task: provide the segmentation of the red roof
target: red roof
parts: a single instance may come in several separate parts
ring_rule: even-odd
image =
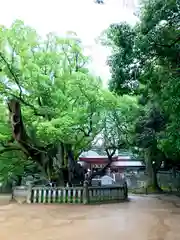
[[[80,161],[88,163],[97,163],[102,164],[107,162],[108,161],[108,157],[106,156],[87,156],[85,157],[80,157],[79,160]],[[125,161],[130,160],[130,157],[128,156],[114,156],[113,158],[112,156],[113,162],[120,161],[118,160],[122,161]]]

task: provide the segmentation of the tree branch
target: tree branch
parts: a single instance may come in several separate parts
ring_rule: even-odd
[[[78,129],[75,129],[81,131],[84,135],[86,137],[90,137],[91,132],[92,134],[93,126],[93,120],[92,122],[93,113],[90,113],[89,119],[90,117],[88,129],[89,130],[85,131],[86,130],[80,127],[76,128]]]
[[[0,57],[6,65],[9,71],[17,85],[19,89],[19,96],[17,96],[14,94],[13,93],[4,91],[5,92],[1,92],[1,94],[8,94],[12,96],[12,97],[17,99],[18,100],[26,106],[31,107],[29,108],[33,109],[34,113],[36,116],[40,116],[44,117],[47,115],[39,113],[37,109],[33,106],[35,105],[29,103],[22,98],[22,89],[19,83],[19,79],[18,78],[14,72],[10,65],[7,61],[6,59],[0,51]],[[10,91],[12,91],[12,89],[6,86],[6,90],[7,89]]]
[[[79,70],[78,60],[79,54],[77,51],[75,54],[75,72],[78,72]]]
[[[22,89],[19,83],[19,79],[18,78],[14,72],[10,65],[7,61],[6,59],[0,51],[0,57],[7,67],[14,80],[17,85],[19,89],[19,97],[21,100],[22,94]]]
[[[64,53],[64,54],[67,59],[69,65],[70,75],[72,73],[71,62],[70,58],[69,58],[67,53],[63,45],[62,44],[62,49]]]
[[[21,98],[12,93],[7,91],[2,91],[4,92],[0,92],[2,94],[6,94],[7,96],[7,94],[11,96],[15,99],[16,99],[24,105],[31,108],[34,112],[34,115],[37,116],[46,117],[46,114],[40,113],[38,109],[36,108],[35,107],[33,104],[31,104],[23,99],[21,96]],[[11,90],[10,88],[9,90]]]
[[[14,146],[8,147],[7,145],[4,149],[0,149],[0,154],[2,154],[6,152],[15,151],[21,151],[22,149],[18,147]]]
[[[106,165],[101,169],[96,172],[94,172],[89,176],[87,180],[89,184],[91,183],[92,179],[96,176],[103,176],[105,175],[108,168],[110,167],[113,160],[113,158],[112,158],[116,151],[116,149],[115,147],[111,153],[110,154],[109,149],[105,149],[106,153],[108,157],[108,161]]]
[[[162,44],[154,43],[156,47],[157,46],[169,48],[173,47],[174,45],[180,41],[180,35],[178,38],[174,40],[171,44]]]

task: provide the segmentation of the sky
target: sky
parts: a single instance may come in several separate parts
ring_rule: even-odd
[[[107,84],[107,81],[110,76],[109,70],[106,64],[107,55],[111,54],[109,50],[99,44],[95,40],[101,33],[105,29],[112,23],[118,23],[122,21],[126,21],[131,24],[135,24],[137,19],[133,14],[134,10],[134,5],[137,5],[137,0],[106,0],[104,5],[95,4],[93,0],[1,0],[1,5],[0,24],[8,26],[16,19],[20,19],[37,30],[42,36],[49,32],[55,32],[59,34],[62,34],[68,31],[76,32],[78,36],[82,41],[87,53],[91,56],[92,62],[89,67],[96,75],[101,76],[104,81],[104,84]]]

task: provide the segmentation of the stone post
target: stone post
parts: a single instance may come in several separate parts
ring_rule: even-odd
[[[32,190],[32,186],[31,183],[28,187],[27,193],[27,197],[26,201],[29,205],[31,202]]]
[[[88,204],[89,202],[89,196],[88,185],[88,181],[86,180],[84,181],[83,190],[83,204]]]
[[[124,199],[127,200],[128,198],[128,188],[126,180],[123,185],[124,189]]]

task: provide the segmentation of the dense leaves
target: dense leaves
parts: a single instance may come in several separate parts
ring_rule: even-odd
[[[158,169],[162,160],[169,163],[169,158],[172,164],[178,164],[180,146],[179,141],[179,105],[179,86],[180,74],[179,70],[180,64],[180,2],[175,0],[170,1],[166,0],[156,0],[151,1],[147,0],[142,2],[141,8],[139,14],[139,20],[136,26],[132,27],[125,23],[111,25],[102,36],[103,43],[111,47],[112,53],[108,62],[112,73],[112,77],[110,81],[110,89],[120,94],[134,94],[138,97],[140,106],[139,117],[134,120],[134,146],[139,149],[139,153],[144,156],[146,162],[150,162],[156,165],[154,171]]]
[[[0,125],[2,148],[2,154],[8,150],[20,151],[22,159],[30,159],[37,163],[42,168],[48,179],[59,178],[62,180],[63,169],[68,170],[68,181],[72,181],[73,178],[83,177],[83,171],[76,162],[80,153],[84,150],[89,148],[95,137],[102,131],[104,119],[106,114],[116,109],[118,102],[118,98],[107,90],[103,89],[102,84],[100,79],[93,76],[89,73],[87,66],[89,58],[83,54],[83,49],[80,39],[72,32],[68,32],[66,37],[60,37],[50,32],[44,39],[40,37],[35,30],[27,26],[22,21],[16,20],[10,28],[1,27],[0,32],[0,64],[1,72],[0,79],[1,107],[5,114],[2,112]],[[10,120],[8,116],[7,102],[9,108]],[[20,159],[19,155],[16,155],[16,159]]]
[[[110,92],[102,87],[101,80],[91,75],[88,70],[89,57],[84,55],[83,48],[80,40],[74,32],[68,32],[66,37],[60,37],[50,32],[45,38],[40,37],[35,30],[27,26],[21,21],[15,21],[10,28],[0,27],[0,91],[1,95],[0,104],[0,160],[3,167],[5,162],[11,172],[23,173],[29,159],[39,165],[50,179],[55,176],[62,179],[62,169],[67,169],[69,181],[78,177],[82,178],[83,173],[76,162],[80,153],[90,148],[99,136],[103,139],[102,143],[104,150],[111,150],[111,154],[116,149],[130,147],[144,157],[149,174],[153,180],[152,184],[157,188],[157,181],[156,174],[162,162],[173,165],[178,166],[180,147],[179,127],[180,111],[180,80],[180,2],[175,0],[144,0],[139,11],[139,22],[133,27],[126,23],[112,24],[101,36],[102,43],[111,47],[112,53],[108,60],[111,73],[111,79],[109,83]],[[18,161],[22,162],[22,167],[17,170],[14,166]],[[10,113],[9,119],[8,109]]]
[[[118,103],[111,111],[106,111],[102,120],[102,130],[99,135],[98,134],[94,141],[97,145],[101,145],[101,149],[102,148],[108,153],[112,155],[117,151],[128,148],[131,143],[131,137],[130,137],[133,131],[133,122],[135,118],[139,116],[139,108],[137,100],[135,97],[131,97],[127,95],[124,95],[124,96],[117,98],[119,102]],[[102,141],[98,142],[97,143],[97,139],[99,139]]]
[[[126,23],[123,23],[119,24],[112,24],[109,28],[109,29],[103,32],[101,39],[102,43],[109,46],[112,49],[113,55],[109,57],[108,61],[109,67],[110,65],[111,76],[111,80],[109,84],[110,90],[114,90],[119,94],[125,94],[130,93],[130,90],[134,91],[132,90],[137,87],[136,86],[136,64],[135,62],[133,49],[135,37],[135,32],[133,28]]]

